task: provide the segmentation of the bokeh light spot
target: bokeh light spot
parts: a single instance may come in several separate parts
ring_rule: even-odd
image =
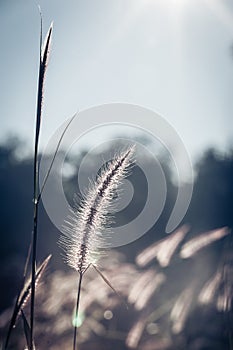
[[[76,316],[75,314],[73,315],[72,324],[75,327],[80,327],[82,324],[85,318],[85,314],[81,312]]]
[[[106,310],[104,313],[104,318],[108,320],[112,319],[113,315],[112,311],[110,310]]]

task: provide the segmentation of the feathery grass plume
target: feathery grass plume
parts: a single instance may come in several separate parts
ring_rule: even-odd
[[[145,329],[146,329],[148,334],[154,335],[153,328],[157,323],[158,320],[163,316],[169,312],[177,299],[177,296],[169,300],[165,303],[162,303],[158,308],[148,315],[144,312],[142,312],[140,317],[138,321],[134,324],[130,330],[126,339],[126,344],[128,347],[133,349],[138,348],[139,343],[141,339]],[[150,347],[150,349],[166,349],[170,344],[170,340],[171,339],[168,338],[160,339],[163,343],[163,347],[159,346],[159,340],[158,338],[158,343],[153,341],[153,347]],[[142,348],[144,347],[140,347],[140,349]]]
[[[143,291],[150,282],[150,281],[154,281],[157,272],[151,269],[147,271],[142,273],[137,279],[132,287],[129,292],[128,298],[128,302],[132,304],[135,304],[140,296],[143,292]]]
[[[208,304],[212,302],[215,295],[220,286],[222,278],[222,271],[218,270],[215,274],[215,275],[210,278],[205,284],[200,293],[198,297],[198,302],[201,304]]]
[[[31,293],[31,280],[29,279],[30,280],[26,281],[24,288],[21,293],[20,296],[18,306],[21,309],[23,309],[26,305],[30,297]],[[35,287],[37,288],[41,278],[52,256],[51,254],[41,263],[36,272],[35,281]]]
[[[230,233],[230,231],[227,227],[223,227],[223,228],[215,230],[210,231],[206,233],[204,233],[192,239],[186,243],[185,243],[180,252],[180,257],[184,259],[189,258],[195,254],[201,249],[215,241],[216,241],[224,237]]]
[[[126,344],[129,348],[133,349],[137,348],[143,333],[146,326],[146,321],[143,317],[136,322],[130,330],[127,336],[126,340]]]
[[[143,267],[147,265],[149,263],[156,257],[161,267],[167,267],[170,263],[171,259],[177,248],[189,230],[190,229],[188,225],[184,225],[179,228],[173,233],[167,237],[151,245],[147,248],[142,251],[136,258],[136,262],[139,266]]]
[[[31,255],[31,250],[32,246],[31,243],[30,243],[26,259],[24,268],[23,277],[21,281],[21,286],[19,290],[15,301],[13,310],[10,322],[7,333],[5,341],[4,348],[5,349],[7,348],[11,333],[15,325],[15,319],[17,318],[18,310],[18,306],[22,290],[23,290],[25,283],[27,273],[28,269],[29,262]]]
[[[104,238],[100,233],[107,224],[108,222],[107,216],[109,207],[115,191],[123,179],[127,174],[129,167],[132,163],[132,158],[134,147],[130,147],[124,152],[117,156],[103,168],[95,183],[91,184],[86,193],[85,196],[76,212],[72,210],[72,213],[63,230],[63,234],[60,238],[60,245],[65,253],[65,260],[68,265],[80,273],[84,273],[90,264],[94,264],[96,261],[97,255],[106,244]]]
[[[103,275],[95,266],[98,254],[106,244],[101,232],[108,222],[107,214],[115,191],[127,173],[129,167],[132,163],[132,157],[135,146],[132,146],[117,156],[102,169],[96,180],[88,189],[79,207],[76,211],[71,211],[71,215],[64,228],[63,234],[60,238],[59,244],[65,253],[65,260],[68,265],[79,273],[79,279],[77,293],[77,297],[75,313],[75,320],[77,320],[81,290],[82,279],[83,275],[90,265],[94,266],[96,270],[110,287],[115,290]],[[75,323],[73,341],[73,350],[76,350],[77,326]]]
[[[218,296],[216,305],[219,312],[228,312],[232,310],[233,292],[233,286],[232,273],[233,271],[232,267],[228,264],[224,266],[222,273],[222,277],[223,277],[222,281],[222,285],[220,289],[220,292]]]
[[[12,329],[15,327],[16,323],[21,311],[25,308],[30,298],[32,289],[31,281],[30,277],[24,284],[22,290],[17,299],[17,301],[11,318],[9,327],[8,332],[6,338],[4,349],[7,349]],[[52,255],[49,255],[41,264],[38,268],[36,272],[35,279],[35,287],[37,287],[42,276],[50,260]]]
[[[170,316],[170,318],[173,324],[172,326],[172,330],[174,334],[178,334],[182,331],[190,310],[194,292],[192,287],[188,287],[182,292],[175,303],[174,307],[172,309]]]
[[[156,291],[158,290],[165,281],[166,280],[166,276],[162,273],[157,273],[153,279],[146,285],[142,292],[139,296],[134,305],[136,310],[142,310],[147,304]]]

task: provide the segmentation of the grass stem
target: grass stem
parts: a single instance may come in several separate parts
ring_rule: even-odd
[[[32,273],[31,280],[31,284],[32,288],[31,293],[30,323],[30,346],[29,350],[33,350],[34,321],[35,290],[36,278],[36,269],[37,247],[38,216],[39,200],[38,202],[39,190],[39,165],[38,156],[39,140],[41,125],[42,108],[43,100],[43,91],[45,78],[45,74],[48,61],[48,55],[51,41],[52,27],[53,29],[52,23],[49,29],[47,36],[45,40],[43,52],[42,49],[42,16],[41,18],[41,24],[40,47],[40,55],[39,74],[38,83],[37,98],[36,121],[35,141],[34,154],[34,164],[33,175],[34,191],[33,195],[34,201],[33,227],[32,238],[32,261],[31,269]]]
[[[77,297],[75,313],[74,319],[75,321],[74,329],[73,344],[73,350],[76,350],[77,333],[77,327],[78,313],[80,300],[81,288],[83,273],[79,273],[79,280],[78,284]]]

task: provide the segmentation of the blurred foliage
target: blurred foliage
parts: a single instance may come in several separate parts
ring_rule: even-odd
[[[166,349],[173,350],[182,349],[197,350],[230,349],[231,311],[227,313],[220,312],[212,305],[204,308],[192,303],[184,329],[181,333],[174,335],[171,330],[171,321],[169,317],[174,300],[190,286],[194,295],[199,293],[204,284],[217,270],[222,263],[231,267],[233,262],[231,235],[200,252],[197,259],[189,259],[184,261],[175,254],[169,266],[162,269],[154,258],[149,266],[143,269],[135,265],[135,258],[141,251],[164,237],[165,227],[176,197],[177,189],[173,182],[168,162],[161,157],[161,164],[166,175],[168,192],[164,210],[158,221],[148,233],[132,244],[124,246],[109,254],[108,260],[102,265],[112,283],[122,294],[127,299],[133,286],[139,278],[151,270],[155,275],[160,272],[165,278],[160,289],[149,298],[143,310],[138,310],[133,302],[128,311],[93,271],[88,272],[83,293],[86,314],[84,323],[80,329],[80,350],[103,349],[122,349],[129,349],[126,345],[130,332],[136,323],[144,322],[144,328],[138,342],[138,349],[147,350]],[[32,159],[19,157],[18,142],[11,142],[0,146],[1,222],[0,226],[1,234],[0,255],[1,269],[0,274],[1,286],[0,311],[10,306],[19,286],[32,229],[32,195],[33,191],[32,176]],[[57,243],[59,233],[52,224],[41,205],[39,220],[39,230],[40,234],[38,254],[40,260],[52,252],[53,257],[51,266],[43,287],[39,289],[37,319],[37,338],[41,340],[39,348],[60,349],[69,348],[72,335],[71,317],[75,295],[76,276],[64,266]],[[205,151],[196,165],[196,175],[192,200],[187,213],[182,222],[190,225],[191,229],[185,241],[203,232],[224,226],[233,227],[233,152],[223,155],[212,149]],[[77,185],[77,173],[75,169],[72,176],[64,181],[67,197],[71,201]],[[142,179],[139,168],[135,168],[133,182],[135,188],[142,187]],[[158,322],[147,319],[156,310],[160,312],[163,305],[164,308]],[[78,171],[78,164],[85,151],[75,159],[69,159],[70,164]],[[132,203],[127,218],[122,215],[121,222],[135,216],[135,209]],[[145,191],[133,199],[143,206],[145,199]],[[0,325],[4,330],[10,312],[6,310]],[[21,349],[23,345],[16,335],[22,330],[18,326],[15,335],[18,342],[13,349]],[[106,318],[106,310],[111,310],[113,317]],[[94,293],[97,289],[101,294]]]

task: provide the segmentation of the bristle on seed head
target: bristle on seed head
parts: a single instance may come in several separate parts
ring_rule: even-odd
[[[72,210],[71,214],[64,226],[63,233],[59,242],[65,253],[65,262],[71,267],[80,273],[83,273],[90,264],[96,262],[97,255],[106,244],[103,235],[100,234],[106,226],[108,222],[107,216],[109,207],[115,191],[127,175],[130,166],[132,165],[133,161],[134,145],[123,152],[114,157],[101,171],[96,180],[88,189],[77,210]]]

